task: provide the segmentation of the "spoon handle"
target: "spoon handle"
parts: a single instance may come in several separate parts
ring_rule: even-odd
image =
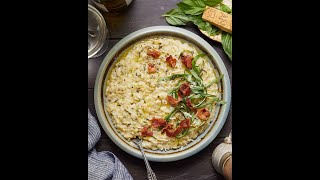
[[[139,144],[139,148],[143,156],[144,160],[147,170],[148,179],[151,180],[157,180],[155,173],[153,171],[150,166],[148,161],[146,157],[143,149],[141,144]]]

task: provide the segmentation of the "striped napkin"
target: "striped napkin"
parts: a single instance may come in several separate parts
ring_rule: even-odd
[[[100,138],[101,134],[99,127],[96,120],[91,114],[89,108],[88,111],[88,180],[133,180],[132,176],[130,174],[125,167],[117,157],[112,153],[107,151],[97,152],[95,148],[94,147],[97,142]]]

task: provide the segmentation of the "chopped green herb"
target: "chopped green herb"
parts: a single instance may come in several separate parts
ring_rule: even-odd
[[[176,138],[180,139],[188,134],[189,130],[189,128],[185,129],[181,132],[181,133],[176,136]]]
[[[206,96],[200,103],[195,106],[196,108],[200,108],[201,104],[206,100]]]
[[[198,81],[202,81],[202,80],[198,75],[192,68],[191,70],[189,70],[193,77]]]
[[[207,85],[206,84],[206,88],[207,88],[211,87],[214,83],[217,84],[219,83],[224,76],[223,74],[221,75],[214,80],[212,81]]]
[[[192,115],[185,111],[181,111],[186,119],[188,118],[192,118]]]
[[[168,120],[180,109],[175,108],[173,111],[164,118],[166,121],[170,121]]]
[[[215,95],[204,93],[198,93],[200,94],[195,94],[192,96],[188,98],[192,99],[197,99],[207,97],[217,97]]]
[[[177,78],[183,78],[187,80],[189,77],[190,76],[192,75],[188,74],[175,74],[173,75],[168,77],[160,78],[159,81],[162,81],[173,80]]]
[[[219,104],[223,104],[222,105],[226,103],[226,102],[218,98],[215,98],[211,99],[212,100],[206,102],[206,103],[201,104],[198,106],[196,107],[198,108],[202,108],[208,106],[206,105],[211,105],[215,102]]]

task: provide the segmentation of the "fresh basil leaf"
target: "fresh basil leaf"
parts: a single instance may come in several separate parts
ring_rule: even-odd
[[[202,98],[201,95],[201,93],[197,94],[192,94],[194,95],[187,97],[192,100],[195,99]]]
[[[181,111],[186,119],[189,117],[192,118],[192,115],[185,111]]]
[[[195,69],[191,69],[190,72],[196,80],[201,81],[202,81],[202,80],[194,70]]]
[[[190,90],[195,91],[201,91],[202,89],[202,91],[206,88],[199,86],[195,86],[190,88],[192,89]]]
[[[175,93],[178,89],[179,88],[175,88],[171,90],[168,94],[170,95]]]
[[[198,76],[200,73],[200,69],[197,65],[196,67],[196,61],[201,57],[203,57],[207,55],[205,54],[199,54],[196,56],[195,57],[192,61],[192,68],[197,74]]]
[[[221,33],[221,30],[218,28],[214,26],[208,22],[207,22],[203,20],[201,15],[199,16],[193,16],[188,19],[191,21],[200,29],[207,32],[210,36],[213,36]]]
[[[219,34],[220,32],[219,33],[219,28],[218,28],[214,26],[208,22],[206,22],[205,29],[205,31],[210,35],[208,36],[213,36]]]
[[[201,68],[200,70],[199,66],[194,66],[193,68],[194,70],[199,76],[200,77]]]
[[[201,103],[202,105],[203,103],[206,99],[205,97],[199,104],[195,105],[196,108],[200,108],[201,107]]]
[[[172,17],[165,17],[165,19],[167,22],[167,23],[171,25],[176,26],[186,25],[187,24],[180,19]]]
[[[222,41],[222,45],[225,52],[227,54],[231,61],[232,61],[232,35],[228,33],[224,32],[223,31],[221,39]]]
[[[171,25],[178,26],[182,25],[186,25],[187,22],[191,20],[190,19],[180,8],[175,8],[177,9],[173,9],[162,15],[163,16],[164,16],[167,22]]]
[[[207,6],[206,5],[204,2],[204,0],[182,0],[182,3],[186,4],[190,6],[203,7]]]
[[[164,118],[166,121],[170,121],[169,120],[179,109],[176,108]]]
[[[207,102],[202,104],[203,105],[201,105],[196,108],[203,108],[207,106],[208,105],[212,105],[213,104],[212,100],[211,102]]]
[[[198,28],[205,31],[206,29],[205,30],[206,24],[207,23],[203,20],[201,15],[199,16],[191,16],[190,19]]]
[[[186,80],[190,77],[188,76],[192,76],[188,74],[175,74],[173,75],[168,77],[160,78],[159,81],[162,81],[173,80],[180,77],[187,79]]]
[[[211,81],[206,87],[207,88],[211,87],[215,82],[215,80]]]
[[[202,108],[208,106],[206,105],[211,105],[215,102],[219,104],[226,104],[226,102],[216,97],[212,99],[211,100],[199,105],[199,104],[195,107],[200,108]]]
[[[203,1],[201,0],[183,0],[183,1],[177,4],[177,5],[185,14],[194,15],[200,15],[204,12],[205,8],[205,5]]]
[[[185,99],[184,98],[184,103],[180,103],[181,106],[180,107],[185,111],[189,110],[188,109],[186,105]],[[181,109],[180,111],[182,112]]]
[[[204,87],[208,88],[211,87],[214,83],[217,84],[219,83],[224,76],[224,74],[222,74],[214,80],[209,83],[209,84]]]
[[[191,83],[193,82],[192,79],[192,77],[189,73],[186,77],[186,80]]]
[[[214,101],[219,104],[223,104],[221,105],[226,104],[226,102],[216,97],[217,98],[213,98],[213,102]]]
[[[203,90],[193,90],[193,93],[198,94],[204,93],[203,92]]]
[[[215,95],[204,93],[200,93],[198,94],[197,94],[191,97],[190,99],[195,99],[207,97],[217,97]]]
[[[224,12],[229,13],[229,14],[232,13],[232,9],[230,8],[226,5],[221,3],[219,6],[219,9]]]
[[[223,1],[221,0],[203,0],[204,2],[207,6],[211,6],[211,7],[215,6]]]
[[[224,75],[225,74],[222,74],[214,80],[214,83],[218,83],[223,79]]]
[[[197,60],[201,57],[203,57],[207,55],[203,53],[201,54],[196,55],[194,59],[192,60],[195,61]]]
[[[187,97],[190,99],[191,99],[197,94],[192,94]]]
[[[175,137],[178,139],[180,139],[188,134],[189,130],[189,128],[188,128],[184,130]]]

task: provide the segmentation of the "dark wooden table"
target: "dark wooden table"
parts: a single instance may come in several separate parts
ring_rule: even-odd
[[[108,49],[103,55],[95,59],[88,60],[88,107],[96,118],[93,96],[93,91],[95,80],[99,67],[102,62],[105,55],[117,42],[127,35],[137,30],[147,27],[159,25],[168,25],[165,20],[161,15],[171,9],[176,7],[176,4],[181,0],[133,0],[127,11],[121,14],[117,15],[104,14],[110,33],[110,39]],[[232,107],[225,124],[223,128],[213,142],[197,154],[185,159],[173,162],[164,163],[150,162],[150,164],[157,176],[158,180],[167,179],[173,180],[188,179],[199,179],[203,180],[208,179],[223,179],[223,177],[215,171],[211,163],[211,156],[214,149],[229,133],[232,128]],[[143,179],[147,179],[144,161],[128,154],[115,145],[102,130],[102,136],[96,147],[97,151],[111,151],[121,160],[133,177],[133,178],[138,180]],[[231,82],[232,84],[232,64],[223,50],[221,44],[213,41],[202,34],[194,25],[190,24],[189,26],[182,27],[197,34],[213,46],[224,62],[229,74]]]

